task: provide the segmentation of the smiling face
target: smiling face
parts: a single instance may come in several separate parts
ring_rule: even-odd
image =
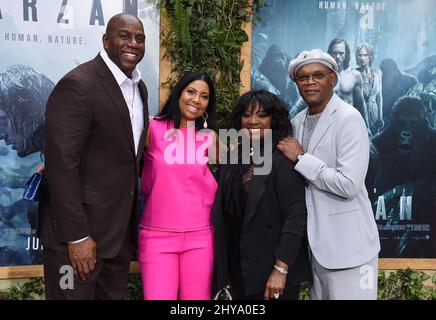
[[[256,140],[263,138],[265,134],[265,129],[271,129],[272,121],[272,116],[267,114],[259,103],[254,104],[256,105],[251,104],[247,107],[242,115],[241,120],[241,129],[247,129],[251,139]]]
[[[298,70],[296,76],[312,75],[306,81],[302,82],[298,81],[296,82],[301,95],[307,104],[311,113],[315,113],[322,112],[333,94],[333,89],[336,82],[336,74],[327,67],[322,64],[316,63],[305,65]],[[326,74],[322,79],[317,79],[312,74]]]
[[[140,20],[133,16],[125,14],[113,18],[116,19],[108,24],[108,29],[106,33],[103,37],[103,42],[104,48],[110,58],[128,77],[142,59],[144,55],[145,45],[145,37],[142,24]]]
[[[187,127],[187,121],[194,121],[203,115],[207,108],[209,103],[209,96],[210,92],[208,84],[202,80],[195,80],[186,86],[182,91],[179,100],[179,105],[181,117],[181,127]]]

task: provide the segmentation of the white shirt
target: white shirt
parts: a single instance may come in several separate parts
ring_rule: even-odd
[[[141,78],[140,72],[136,67],[132,73],[132,79],[129,79],[109,57],[104,49],[100,54],[100,55],[114,76],[117,83],[121,90],[128,108],[133,134],[135,150],[135,156],[137,154],[140,138],[144,127],[143,106],[139,91],[138,84]],[[89,238],[89,236],[76,241],[68,242],[71,244],[75,244],[83,241]]]
[[[107,51],[101,50],[100,55],[103,59],[115,78],[115,79],[121,90],[128,108],[130,117],[133,134],[135,149],[135,155],[137,154],[140,138],[144,127],[143,108],[143,104],[140,95],[138,84],[141,78],[140,72],[137,67],[133,70],[131,79],[129,79],[109,57],[106,52]]]

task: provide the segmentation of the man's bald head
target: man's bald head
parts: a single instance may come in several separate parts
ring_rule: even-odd
[[[131,73],[144,56],[145,46],[145,36],[142,22],[136,17],[129,14],[122,13],[114,16],[110,19],[107,26],[106,33],[103,37],[103,46],[109,57],[120,69],[123,72],[130,78]]]
[[[139,22],[143,29],[143,25],[141,20],[137,17],[133,15],[126,13],[120,13],[111,17],[107,24],[105,33],[108,34],[109,34],[114,31],[115,27],[119,21],[124,21],[124,19],[133,19]]]

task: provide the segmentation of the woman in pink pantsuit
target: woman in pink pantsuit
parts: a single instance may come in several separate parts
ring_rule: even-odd
[[[142,177],[142,190],[145,202],[140,224],[138,244],[138,259],[141,271],[145,300],[197,300],[210,299],[213,265],[213,230],[210,219],[211,208],[214,201],[217,184],[208,167],[208,147],[213,145],[215,136],[214,131],[204,132],[203,128],[215,129],[216,121],[216,99],[214,86],[208,75],[200,72],[189,72],[184,75],[176,85],[160,114],[150,122],[147,138],[147,149],[144,154],[144,165]]]

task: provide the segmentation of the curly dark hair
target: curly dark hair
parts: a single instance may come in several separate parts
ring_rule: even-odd
[[[266,114],[272,118],[271,124],[273,148],[279,140],[292,134],[292,128],[290,120],[288,116],[288,111],[284,103],[276,95],[264,90],[253,90],[242,95],[238,100],[230,116],[231,123],[231,127],[237,130],[241,130],[241,120],[244,112],[251,106],[259,106]],[[239,144],[238,163],[230,163],[229,167],[223,179],[223,187],[224,209],[225,214],[229,216],[236,215],[241,216],[243,208],[245,204],[240,198],[240,188],[242,181],[242,177],[244,173],[251,164],[245,164],[241,162],[241,157],[242,153],[241,146]]]
[[[237,130],[241,130],[241,119],[244,112],[251,106],[259,105],[267,115],[272,117],[272,121],[271,126],[273,138],[273,143],[276,143],[283,138],[292,135],[292,128],[290,120],[288,116],[288,111],[284,102],[276,95],[265,90],[252,90],[240,96],[230,116],[230,121],[231,127]]]

